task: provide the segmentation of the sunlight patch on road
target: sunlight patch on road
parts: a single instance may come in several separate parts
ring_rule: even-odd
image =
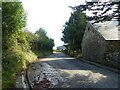
[[[43,61],[47,61],[60,60],[70,60],[75,58],[68,58],[70,57],[66,58],[61,58],[55,57],[57,58],[44,58],[40,60]]]
[[[96,83],[99,81],[104,79],[108,77],[100,73],[96,73],[89,70],[62,70],[61,69],[62,73],[66,73],[69,79],[70,78],[76,78],[78,76],[82,83],[84,81]]]

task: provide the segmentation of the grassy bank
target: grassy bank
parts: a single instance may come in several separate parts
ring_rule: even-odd
[[[12,50],[14,51],[9,51],[6,53],[5,54],[7,55],[3,55],[6,57],[3,57],[3,61],[2,64],[3,62],[3,67],[4,67],[2,71],[2,88],[4,89],[8,88],[13,87],[16,77],[19,72],[20,74],[22,70],[26,69],[27,65],[28,64],[35,61],[37,57],[34,53],[30,51],[28,52],[24,52],[20,50]]]
[[[35,55],[39,58],[43,58],[47,56],[48,56],[54,52],[50,51],[45,51],[37,52],[39,51],[34,51]]]
[[[10,52],[7,52],[9,53],[5,55],[8,55],[4,58],[3,58],[5,62],[4,62],[3,66],[4,64],[3,68],[5,65],[5,67],[2,73],[3,74],[3,78],[1,79],[3,79],[2,86],[3,84],[2,88],[5,89],[12,87],[13,87],[16,79],[17,74],[19,74],[25,69],[26,69],[28,64],[33,62],[37,60],[37,57],[42,58],[51,54],[53,53],[49,51],[48,53],[48,51],[44,52],[39,52],[33,53],[32,51],[26,52],[24,52],[20,50],[14,50]]]

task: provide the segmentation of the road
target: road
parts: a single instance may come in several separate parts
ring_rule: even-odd
[[[48,82],[47,79],[43,81],[47,82],[47,84],[48,84],[50,80],[51,82],[54,87],[61,88],[118,88],[118,76],[119,74],[106,69],[87,63],[84,62],[71,57],[69,57],[64,54],[59,52],[60,53],[55,53],[46,58],[41,59],[32,65],[32,69],[31,70],[29,67],[28,77],[30,77],[30,83],[33,84],[32,82],[35,77],[36,81],[39,81],[40,84],[40,78],[43,78],[43,75],[49,79],[48,80]],[[36,80],[35,76],[36,77],[38,78]],[[33,76],[34,74],[34,78],[33,79]],[[32,71],[33,68],[34,70]],[[43,83],[42,79],[41,80]],[[34,82],[34,84],[33,87],[35,84]],[[45,75],[46,73],[46,76]]]

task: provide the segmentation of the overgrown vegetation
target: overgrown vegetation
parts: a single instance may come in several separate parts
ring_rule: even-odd
[[[22,70],[26,68],[27,64],[32,62],[36,60],[38,55],[40,56],[47,55],[52,52],[52,48],[54,45],[54,40],[50,38],[49,39],[45,30],[41,28],[37,31],[35,32],[37,33],[32,33],[26,30],[25,25],[26,27],[26,17],[27,17],[25,12],[21,3],[17,2],[3,2],[2,5],[2,45],[3,43],[2,50],[3,51],[2,54],[2,88],[7,88],[11,87],[14,83],[15,82],[16,74],[21,72]],[[47,52],[46,53],[44,52],[43,54],[43,50]]]

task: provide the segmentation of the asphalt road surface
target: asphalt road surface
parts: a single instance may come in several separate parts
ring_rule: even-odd
[[[41,73],[45,74],[43,75],[47,74],[47,76],[46,76],[52,83],[55,87],[60,88],[117,88],[119,87],[118,83],[119,85],[119,74],[106,69],[87,63],[84,62],[71,57],[69,57],[62,53],[58,52],[59,53],[55,53],[46,58],[44,58],[35,63],[32,67],[37,67],[37,70],[35,70],[41,74],[39,74],[39,78],[41,77],[42,79],[42,75]],[[48,84],[47,80],[43,80]],[[31,72],[34,74],[35,76],[35,72]],[[31,73],[29,75],[33,76],[31,74]]]

